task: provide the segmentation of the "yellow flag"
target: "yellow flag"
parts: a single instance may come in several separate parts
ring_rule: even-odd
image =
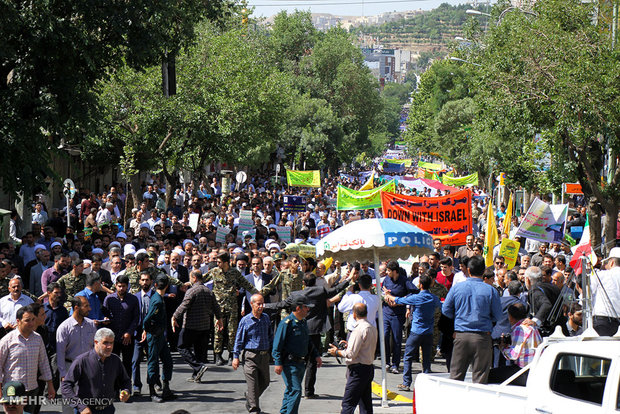
[[[361,187],[360,188],[359,190],[369,190],[374,188],[374,178],[375,172],[373,171],[367,182]]]
[[[484,251],[485,261],[485,265],[488,267],[493,265],[493,261],[494,259],[493,254],[494,246],[498,244],[498,237],[494,211],[493,210],[492,202],[489,202],[487,214],[487,226],[485,236]]]
[[[504,233],[510,236],[511,225],[513,206],[512,194],[510,194],[509,202],[507,208],[503,223],[503,228],[502,233]]]

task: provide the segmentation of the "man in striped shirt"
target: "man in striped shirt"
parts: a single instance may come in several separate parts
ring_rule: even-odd
[[[502,351],[505,357],[521,368],[529,364],[535,356],[535,350],[542,341],[540,333],[537,326],[523,323],[527,316],[527,309],[523,303],[516,303],[508,306],[508,317],[511,327],[511,344],[506,345]]]
[[[47,382],[49,399],[55,398],[55,392],[53,384],[51,371],[46,352],[44,343],[40,335],[34,332],[36,316],[33,309],[28,305],[17,310],[17,328],[8,333],[0,342],[0,383],[15,381],[24,384],[27,397],[36,397],[38,390],[37,375],[40,371],[40,377]],[[30,399],[25,409],[26,412],[38,412],[40,406]]]

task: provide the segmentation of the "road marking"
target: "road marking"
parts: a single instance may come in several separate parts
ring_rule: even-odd
[[[405,397],[388,389],[387,392],[387,399],[402,402],[408,403],[412,403],[414,401],[413,400]],[[381,398],[382,394],[382,389],[381,385],[373,381],[372,384],[372,392]]]

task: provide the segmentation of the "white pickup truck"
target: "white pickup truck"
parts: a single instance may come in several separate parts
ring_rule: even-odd
[[[464,382],[449,379],[449,374],[418,374],[415,382],[413,412],[419,414],[468,414],[500,413],[505,414],[517,413],[548,414],[590,413],[595,414],[620,413],[620,338],[594,338],[577,337],[561,339],[548,338],[540,345],[533,362],[501,384],[472,384],[469,372]]]

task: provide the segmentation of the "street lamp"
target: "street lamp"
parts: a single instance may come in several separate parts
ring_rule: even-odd
[[[449,59],[453,61],[456,61],[470,64],[475,66],[482,67],[482,65],[472,62],[456,57],[450,57]]]

